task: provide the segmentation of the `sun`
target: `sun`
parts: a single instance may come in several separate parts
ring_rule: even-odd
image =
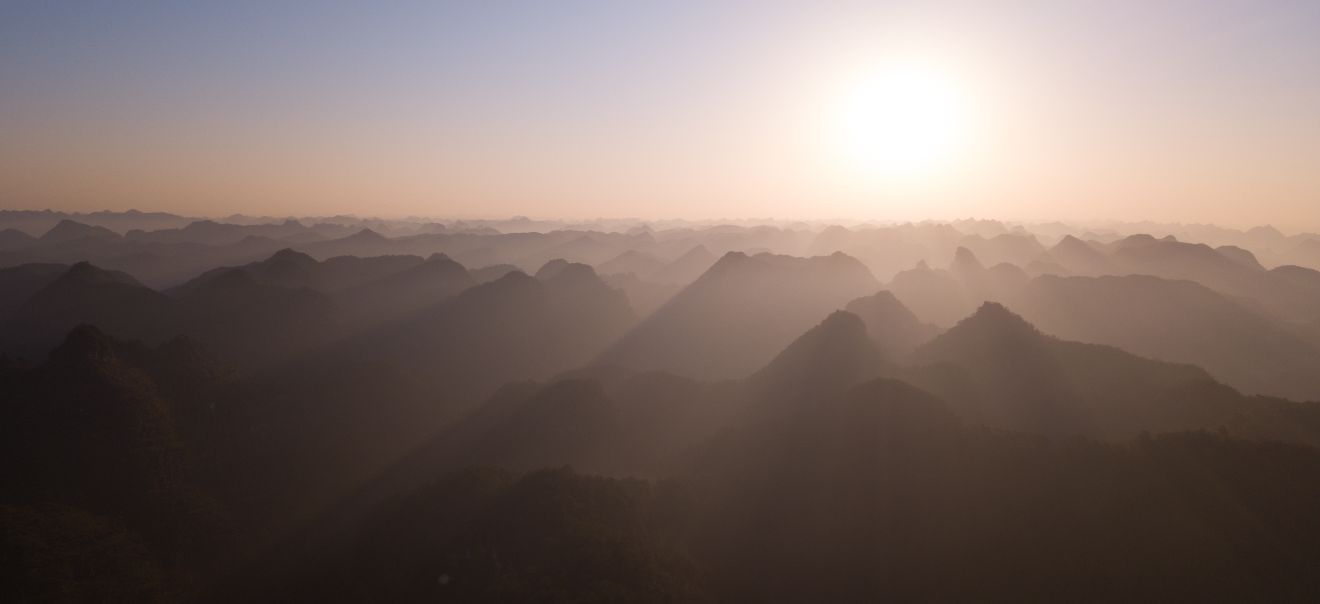
[[[844,163],[863,177],[878,179],[887,183],[918,183],[947,174],[966,147],[969,129],[968,95],[960,82],[948,72],[931,65],[910,61],[886,64],[861,71],[843,89],[832,112],[833,145]]]

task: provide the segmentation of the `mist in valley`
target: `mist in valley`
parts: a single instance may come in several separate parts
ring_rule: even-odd
[[[68,1],[0,3],[0,601],[25,603],[442,602],[482,603],[897,602],[1320,602],[1320,3],[1303,1],[1137,2],[836,1],[168,3]]]
[[[5,211],[11,241],[2,248],[4,422],[6,588],[33,600],[611,600],[688,601],[1043,598],[1172,599],[1304,598],[1319,589],[1307,571],[1320,531],[1313,517],[1320,481],[1320,266],[1301,255],[1320,235],[1166,225],[1154,233],[985,221],[851,226],[696,224],[661,229],[642,221],[515,230],[520,223],[285,219],[248,223],[169,218],[183,225],[150,229],[167,216],[63,215],[43,232],[33,232],[35,213]]]

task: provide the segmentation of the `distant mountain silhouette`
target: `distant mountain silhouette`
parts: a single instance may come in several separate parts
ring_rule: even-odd
[[[263,283],[289,288],[307,287],[324,293],[331,293],[358,286],[420,265],[424,260],[415,256],[379,256],[363,258],[352,256],[338,256],[319,262],[311,256],[286,247],[266,259],[240,267],[224,267],[209,271],[174,289],[173,293],[182,294],[217,276],[233,270],[244,270],[255,280]]]
[[[245,239],[254,237],[288,241],[320,237],[317,233],[295,220],[290,219],[281,223],[256,225],[224,223],[211,220],[200,220],[192,222],[181,228],[146,231],[130,231],[125,237],[135,241],[159,243],[188,243],[220,246],[236,244]]]
[[[1190,224],[1116,223],[1088,232],[1069,224],[977,220],[845,226],[780,222],[469,220],[231,217],[217,221],[137,213],[0,212],[0,225],[48,238],[0,234],[0,580],[7,600],[173,602],[318,601],[848,602],[877,601],[1315,601],[1320,590],[1311,552],[1320,551],[1320,401],[1320,363],[1320,272],[1290,258],[1319,236]]]
[[[925,321],[940,325],[950,325],[970,313],[982,303],[988,301],[1001,301],[1009,298],[1031,278],[1017,265],[1001,263],[987,269],[970,249],[958,247],[947,270],[932,269],[923,263],[911,270],[898,273],[888,287],[900,301]]]
[[[751,376],[750,381],[758,399],[794,402],[833,395],[867,379],[880,375],[885,367],[885,359],[878,346],[868,335],[866,325],[857,315],[843,311],[836,311],[797,339],[781,352],[766,366]]]
[[[618,254],[616,247],[595,234],[580,234],[567,241],[552,246],[538,253],[534,257],[550,259],[559,258],[572,262],[593,265],[601,264]]]
[[[639,277],[632,273],[605,275],[604,280],[611,286],[621,290],[626,294],[631,305],[635,310],[640,318],[648,317],[671,299],[681,290],[681,286],[676,284],[651,281]]]
[[[849,302],[845,309],[862,319],[871,338],[890,359],[899,359],[905,357],[918,346],[934,338],[941,331],[937,327],[921,322],[913,312],[905,306],[890,291],[883,291]]]
[[[640,278],[646,278],[666,267],[665,263],[651,255],[634,250],[628,250],[596,267],[597,272],[603,275],[622,274],[630,273]]]
[[[703,245],[696,245],[671,262],[655,271],[650,275],[650,279],[658,282],[676,284],[685,286],[693,282],[714,265],[718,258]]]
[[[8,316],[22,306],[31,296],[67,271],[66,265],[47,263],[45,264],[27,264],[0,269],[0,323],[4,322]]]
[[[1222,246],[1215,248],[1216,252],[1234,262],[1244,267],[1254,271],[1260,271],[1265,270],[1263,265],[1259,262],[1253,253],[1248,250],[1235,246]]]
[[[1032,281],[1014,300],[1012,304],[1046,332],[1068,339],[1116,346],[1140,355],[1201,366],[1221,380],[1249,392],[1283,396],[1301,400],[1320,399],[1320,351],[1282,323],[1196,283],[1138,275],[1120,277],[1076,278],[1041,277]]]
[[[25,232],[17,229],[6,229],[0,230],[0,250],[15,248],[33,244],[38,240]]]
[[[464,267],[443,254],[435,254],[420,264],[341,291],[335,299],[347,315],[346,320],[355,323],[374,323],[427,307],[442,301],[476,284],[476,282]]]
[[[1266,310],[1283,319],[1299,321],[1310,320],[1314,308],[1320,301],[1315,292],[1302,288],[1286,279],[1280,279],[1276,273],[1264,269],[1249,252],[1236,248],[1215,249],[1206,245],[1171,241],[1160,241],[1133,236],[1116,243],[1113,257],[1123,271],[1175,279],[1192,280],[1222,293],[1256,300]]]
[[[692,377],[716,379],[746,376],[769,361],[776,352],[825,315],[861,295],[875,291],[880,286],[861,263],[845,254],[807,258],[731,252],[617,343],[602,357],[602,361],[643,370],[662,370]]]
[[[349,235],[332,239],[308,243],[298,246],[302,251],[316,258],[326,259],[338,256],[351,256],[366,257],[416,253],[404,250],[409,246],[404,241],[387,237],[369,228],[363,228]]]
[[[68,242],[82,239],[115,240],[122,238],[119,234],[107,228],[83,224],[65,218],[40,237],[41,242],[50,244]]]
[[[569,261],[562,258],[557,258],[548,261],[537,270],[534,277],[539,280],[544,281],[554,277],[572,264]]]
[[[434,305],[365,330],[296,361],[264,379],[250,404],[264,414],[273,414],[271,430],[285,435],[302,450],[319,452],[310,459],[343,461],[336,480],[359,479],[376,464],[393,459],[433,434],[443,423],[455,420],[509,381],[546,378],[585,364],[630,327],[636,320],[622,293],[605,285],[587,265],[571,264],[545,282],[515,271],[493,282],[475,286]],[[314,405],[326,419],[312,430],[304,425],[304,405]],[[346,440],[359,443],[359,447],[344,447]],[[321,472],[326,465],[308,471]]]
[[[90,324],[118,337],[155,342],[159,342],[178,333],[181,325],[182,310],[176,301],[144,286],[125,273],[104,270],[83,261],[68,267],[59,277],[41,287],[9,315],[5,330],[4,345],[10,352],[39,359],[78,324]]]
[[[958,245],[969,250],[990,264],[1008,263],[1021,266],[1037,258],[1046,251],[1044,247],[1032,234],[1009,234],[1005,233],[988,238],[977,235],[970,235],[959,240]]]
[[[91,324],[116,337],[159,343],[178,335],[189,335],[201,341],[228,361],[251,369],[326,342],[340,334],[338,312],[328,298],[307,288],[286,287],[256,278],[248,269],[218,269],[190,283],[171,296],[149,289],[125,273],[100,269],[85,262],[64,269],[55,265],[34,265],[0,271],[0,278],[10,282],[15,298],[4,302],[13,308],[3,319],[8,327],[0,338],[0,349],[32,359],[41,359],[74,325]],[[286,255],[275,262],[263,263],[264,275],[297,282],[304,268],[295,256]],[[52,280],[49,275],[60,268],[64,272]]]
[[[1291,263],[1300,265],[1315,269],[1320,269],[1320,239],[1308,239],[1300,242],[1293,249],[1289,251],[1288,259]]]
[[[911,269],[899,272],[886,287],[906,306],[916,312],[921,320],[942,326],[948,326],[970,313],[974,306],[967,296],[962,284],[950,271],[943,269],[933,269],[923,261]]]
[[[1116,348],[1060,340],[1041,333],[1020,317],[998,304],[986,303],[976,313],[916,351],[913,359],[919,364],[937,364],[908,374],[908,380],[943,397],[962,417],[991,426],[1045,434],[1077,434],[1110,439],[1126,439],[1143,431],[1160,432],[1195,429],[1224,429],[1256,438],[1261,432],[1274,432],[1274,437],[1314,442],[1320,433],[1279,428],[1298,421],[1313,427],[1318,408],[1276,400],[1245,397],[1216,383],[1200,368],[1140,358]],[[941,363],[953,371],[934,371]]]
[[[508,274],[519,270],[516,266],[509,264],[498,264],[470,270],[470,274],[477,283],[485,283],[499,279]]]
[[[332,301],[325,295],[306,287],[289,287],[278,282],[295,283],[305,281],[308,265],[300,264],[300,257],[287,255],[272,263],[262,263],[263,272],[246,268],[222,269],[193,281],[174,293],[186,312],[186,324],[182,331],[202,340],[224,358],[249,368],[271,364],[330,341],[338,334],[340,318]]]
[[[1084,276],[1094,276],[1113,273],[1114,263],[1094,245],[1071,235],[1066,235],[1044,255],[1046,259],[1063,267],[1072,274]]]

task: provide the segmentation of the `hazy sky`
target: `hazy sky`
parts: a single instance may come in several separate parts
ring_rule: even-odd
[[[822,2],[293,2],[0,2],[0,208],[141,209],[200,215],[361,213],[378,215],[590,217],[603,216],[919,219],[971,216],[1016,219],[1145,219],[1320,228],[1320,2]],[[906,102],[875,101],[858,91],[872,74],[895,71],[917,73],[898,87]],[[880,154],[860,153],[839,139],[843,130]],[[932,158],[910,171],[902,161],[924,153]],[[947,134],[956,142],[927,149]]]

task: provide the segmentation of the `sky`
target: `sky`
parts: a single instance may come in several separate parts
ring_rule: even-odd
[[[141,2],[0,2],[0,208],[82,211],[136,209],[209,216],[358,214],[379,216],[592,218],[603,217],[909,220],[974,217],[1016,220],[1147,220],[1320,228],[1320,2],[1124,1],[1094,2],[616,2]]]

